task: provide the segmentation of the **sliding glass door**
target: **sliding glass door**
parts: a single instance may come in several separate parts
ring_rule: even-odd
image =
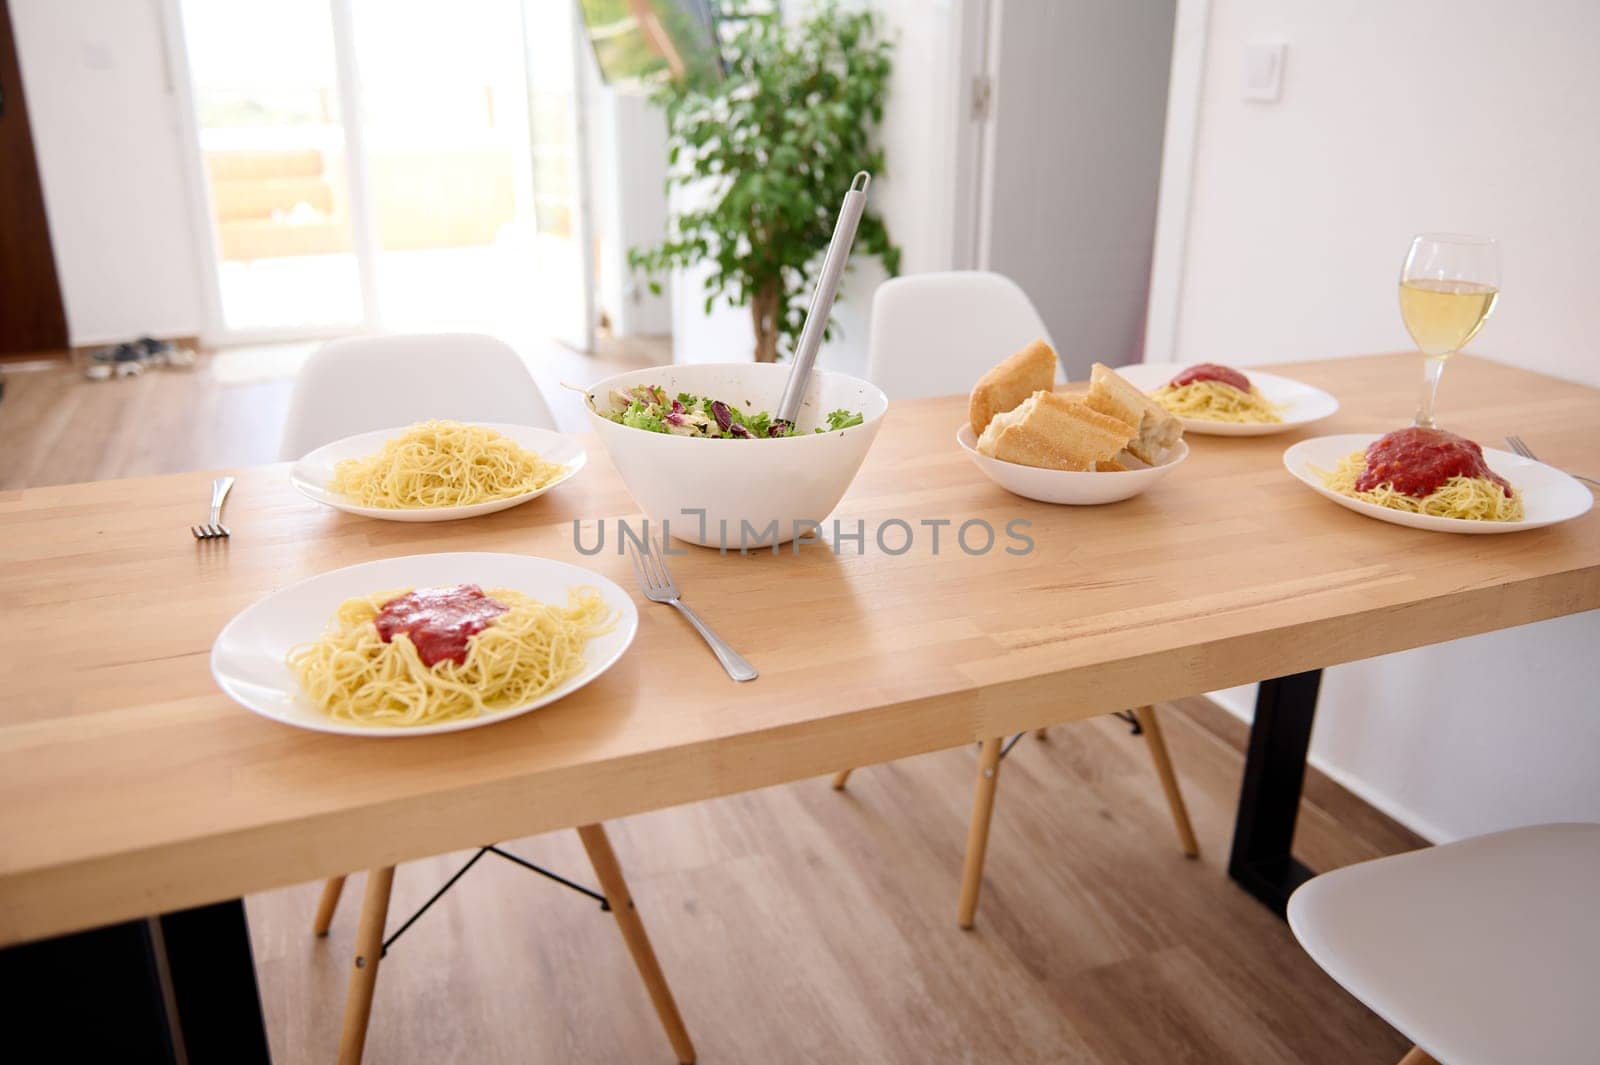
[[[213,332],[220,341],[380,329],[410,332],[457,330],[488,332],[515,341],[554,337],[584,349],[590,345],[592,273],[585,250],[576,40],[568,3],[550,0],[171,0],[180,21],[198,168],[212,255]]]
[[[218,333],[314,332],[359,328],[367,323],[352,217],[358,194],[351,177],[336,50],[328,0],[182,0],[192,101],[215,260],[213,282],[220,321],[213,323]]]

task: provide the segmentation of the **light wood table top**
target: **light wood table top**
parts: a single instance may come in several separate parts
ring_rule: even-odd
[[[1002,734],[1600,607],[1600,509],[1566,525],[1505,536],[1453,536],[1401,528],[1353,514],[1315,495],[1282,469],[1282,449],[1309,434],[1385,430],[1409,423],[1419,371],[1414,355],[1298,363],[1285,372],[1337,394],[1345,409],[1312,429],[1261,438],[1191,437],[1192,458],[1144,497],[1097,508],[1054,507],[1013,497],[988,481],[955,444],[964,398],[896,403],[836,519],[868,527],[865,553],[815,547],[742,557],[695,549],[671,563],[687,600],[762,671],[760,681],[735,686],[677,613],[642,600],[638,641],[616,668],[577,694],[537,712],[483,729],[419,739],[362,739],[304,732],[257,717],[220,695],[208,673],[210,643],[231,615],[272,590],[318,572],[374,558],[449,550],[516,551],[578,561],[636,589],[630,563],[616,552],[615,520],[637,512],[599,446],[579,478],[531,504],[471,521],[416,526],[350,517],[305,501],[289,487],[284,465],[241,470],[226,511],[232,541],[197,545],[187,531],[204,509],[211,472],[0,492],[0,629],[6,690],[0,714],[0,945],[226,898],[266,888],[826,773]],[[1516,431],[1550,463],[1600,470],[1600,392],[1479,359],[1453,359],[1439,399],[1447,424],[1490,445]],[[994,552],[971,557],[954,545],[956,527],[978,517],[1002,532]],[[911,550],[893,557],[874,545],[872,529],[897,517],[916,529]],[[1031,521],[1032,554],[1008,555],[1003,529],[1014,517]],[[592,546],[597,520],[607,525],[607,550],[587,560],[574,549],[574,520]],[[928,520],[948,519],[934,556]]]

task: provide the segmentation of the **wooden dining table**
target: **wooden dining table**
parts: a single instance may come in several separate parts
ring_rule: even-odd
[[[619,547],[618,522],[641,519],[622,482],[592,438],[589,465],[575,480],[527,505],[468,521],[414,525],[347,516],[299,496],[281,464],[237,470],[224,541],[195,542],[188,529],[203,513],[212,472],[35,488],[0,494],[0,645],[6,688],[0,711],[0,946],[108,959],[121,948],[154,960],[166,995],[126,1006],[158,1008],[191,1048],[222,1038],[232,1061],[267,1060],[242,898],[253,892],[794,780],[1261,680],[1229,870],[1242,886],[1276,908],[1308,873],[1290,852],[1321,668],[1600,607],[1600,510],[1557,526],[1500,536],[1452,535],[1397,527],[1337,507],[1288,475],[1280,458],[1288,444],[1317,434],[1385,431],[1410,423],[1420,368],[1415,354],[1300,362],[1279,371],[1334,393],[1342,409],[1317,425],[1250,439],[1190,435],[1190,458],[1143,496],[1100,507],[1051,506],[1012,496],[987,479],[956,444],[965,397],[894,402],[864,465],[818,542],[744,554],[689,547],[670,561],[686,600],[761,670],[757,682],[733,684],[677,612],[646,602]],[[614,668],[583,689],[537,712],[474,730],[423,737],[351,737],[300,730],[257,716],[221,694],[208,671],[212,642],[229,617],[278,588],[339,566],[408,554],[468,550],[519,552],[581,563],[628,587],[642,613],[636,643]],[[1492,447],[1515,432],[1552,465],[1600,472],[1600,391],[1479,358],[1454,358],[1438,399],[1445,424]]]

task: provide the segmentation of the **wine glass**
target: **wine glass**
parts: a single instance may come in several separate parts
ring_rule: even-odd
[[[1437,427],[1434,412],[1435,397],[1445,362],[1477,334],[1497,303],[1499,292],[1499,247],[1493,238],[1458,234],[1428,233],[1414,237],[1403,265],[1399,286],[1400,311],[1409,334],[1425,357],[1424,380],[1414,426]]]

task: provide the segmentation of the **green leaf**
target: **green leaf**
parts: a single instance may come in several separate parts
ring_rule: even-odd
[[[636,400],[620,415],[622,424],[631,427],[659,433],[669,432],[659,414],[653,412],[641,402]]]

